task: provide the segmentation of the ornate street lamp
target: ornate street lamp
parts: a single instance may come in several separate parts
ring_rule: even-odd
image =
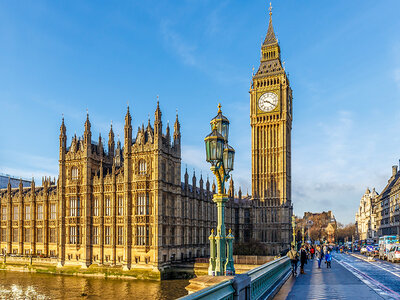
[[[216,235],[212,232],[209,238],[210,242],[210,252],[209,275],[219,276],[224,275],[231,275],[235,274],[233,259],[233,242],[234,236],[230,233],[227,237],[224,221],[224,212],[225,204],[228,200],[225,189],[225,183],[229,178],[229,173],[233,170],[235,150],[228,144],[229,121],[226,117],[222,115],[221,106],[219,103],[217,116],[212,119],[210,123],[212,132],[205,137],[206,161],[211,163],[211,170],[216,177],[218,189],[217,194],[213,194],[213,200],[217,205],[218,215],[218,222]]]
[[[296,219],[295,215],[292,215],[292,227],[293,231],[292,235],[293,235],[292,245],[296,247],[296,251],[297,250],[296,243],[296,230],[295,217]]]

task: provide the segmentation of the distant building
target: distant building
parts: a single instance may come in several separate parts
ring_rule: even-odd
[[[377,234],[378,236],[389,235],[400,235],[400,230],[399,226],[400,224],[400,218],[399,209],[400,199],[399,195],[400,191],[400,173],[398,170],[398,166],[392,166],[392,176],[389,178],[388,183],[379,196],[376,197],[375,202],[376,226]]]
[[[301,236],[302,227],[304,230],[304,240],[307,240],[309,238],[314,241],[315,240],[327,241],[329,243],[336,243],[337,222],[331,210],[327,212],[315,213],[305,212],[303,218],[296,220],[297,236]]]
[[[0,174],[0,189],[2,189],[7,188],[9,181],[10,183],[12,188],[17,188],[21,180],[23,187],[29,187],[31,183],[30,181],[22,179],[6,174]]]
[[[375,202],[378,196],[378,194],[373,187],[372,193],[368,187],[366,191],[360,201],[360,205],[355,218],[357,235],[358,239],[363,240],[368,239],[372,239],[377,240],[376,223],[375,206]]]

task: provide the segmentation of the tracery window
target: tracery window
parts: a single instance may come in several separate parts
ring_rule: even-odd
[[[143,174],[142,175],[146,174],[147,170],[147,164],[145,160],[140,160],[139,163],[139,174]]]
[[[70,216],[80,216],[80,202],[79,198],[70,198]]]
[[[6,206],[2,206],[1,217],[2,220],[7,220],[7,208]]]
[[[12,242],[18,242],[18,228],[12,228]]]
[[[111,201],[109,197],[108,196],[105,200],[105,216],[110,216],[111,214]]]
[[[25,208],[25,220],[30,220],[30,205],[26,205]]]
[[[35,229],[37,230],[36,242],[43,242],[43,230],[44,229],[40,228]]]
[[[148,193],[140,193],[139,195],[138,193],[137,203],[136,214],[139,215],[149,215],[149,197]]]
[[[99,216],[99,200],[97,197],[94,199],[93,208],[93,215],[95,216]]]
[[[117,212],[118,216],[123,216],[123,198],[122,196],[118,196],[118,210]]]
[[[2,242],[6,242],[6,228],[2,228],[0,229],[1,233],[1,240]]]
[[[93,227],[92,243],[96,245],[97,243],[98,245],[98,242],[99,228],[96,226]]]
[[[71,176],[72,180],[77,180],[79,178],[79,174],[78,169],[77,167],[73,167],[71,170]]]
[[[104,229],[104,244],[109,245],[111,240],[111,227],[109,226],[105,226]]]
[[[117,229],[117,244],[119,245],[123,245],[123,226],[118,226]]]
[[[54,228],[50,228],[49,231],[49,242],[52,243],[56,243],[56,229]]]
[[[16,205],[14,206],[13,207],[13,220],[18,220],[18,206]]]
[[[55,218],[56,220],[56,205],[57,204],[54,203],[50,204],[50,219],[54,220]]]
[[[30,230],[31,232],[30,228],[24,228],[24,242],[30,242]]]
[[[161,170],[162,180],[166,181],[166,163],[164,162],[162,162],[161,166]]]
[[[142,246],[146,246],[144,245],[148,244],[149,227],[148,226],[140,225],[142,226],[137,226],[136,237],[136,241],[137,245]]]
[[[72,244],[78,244],[79,242],[79,227],[77,226],[70,226],[69,229],[69,243]]]

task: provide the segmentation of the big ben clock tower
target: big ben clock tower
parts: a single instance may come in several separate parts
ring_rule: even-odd
[[[281,61],[280,48],[273,29],[272,20],[272,6],[269,10],[269,22],[267,34],[261,48],[261,54],[260,65],[257,72],[253,75],[250,93],[250,119],[252,131],[252,196],[256,206],[255,215],[255,222],[253,228],[253,238],[266,244],[270,255],[277,254],[281,251],[290,247],[291,237],[291,216],[292,212],[291,195],[291,136],[292,114],[292,93],[286,73]]]

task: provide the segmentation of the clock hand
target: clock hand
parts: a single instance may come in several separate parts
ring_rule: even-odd
[[[267,100],[264,100],[267,102],[272,105],[275,105],[273,103]]]

